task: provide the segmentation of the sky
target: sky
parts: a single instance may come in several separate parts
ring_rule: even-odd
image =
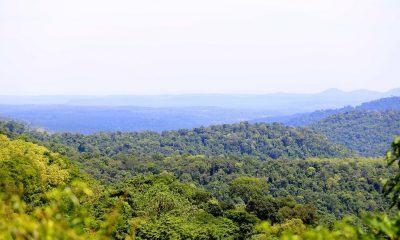
[[[236,93],[259,94],[277,92],[288,92],[305,93],[322,91],[329,88],[338,88],[344,90],[367,89],[381,91],[400,87],[400,1],[396,0],[180,0],[34,0],[0,0],[0,95],[95,95],[138,94],[143,95],[197,93]]]

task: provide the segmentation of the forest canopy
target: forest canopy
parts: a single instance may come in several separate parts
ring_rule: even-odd
[[[11,121],[0,121],[0,129],[5,135],[0,135],[0,237],[8,239],[173,239],[281,239],[370,239],[399,236],[396,226],[400,218],[398,212],[389,206],[395,205],[398,194],[395,189],[398,169],[394,166],[387,167],[383,158],[369,158],[356,156],[344,147],[332,143],[325,137],[307,129],[290,127],[279,124],[252,124],[244,123],[158,133],[149,132],[137,133],[103,133],[88,135],[67,133],[53,134],[29,129],[25,125]],[[392,145],[393,150],[386,156],[390,164],[398,159],[398,138]],[[390,179],[386,184],[381,179]]]

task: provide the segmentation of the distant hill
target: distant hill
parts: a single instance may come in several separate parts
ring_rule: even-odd
[[[361,110],[390,110],[388,109],[396,110],[400,110],[400,97],[392,97],[388,98],[384,98],[361,104],[360,106],[356,107],[356,109]]]
[[[396,110],[360,110],[369,107],[382,107],[381,103],[389,100],[387,98],[383,101],[378,101],[366,104],[354,111],[337,113],[310,125],[310,128],[325,135],[332,141],[338,144],[345,146],[350,149],[355,151],[364,156],[382,156],[389,148],[394,136],[396,135],[400,135],[400,111]]]
[[[151,132],[141,132],[124,133],[120,132],[102,133],[88,135],[69,133],[46,134],[35,131],[30,131],[22,125],[14,122],[0,121],[0,130],[10,136],[14,134],[25,134],[41,142],[48,142],[52,144],[62,144],[80,152],[97,153],[110,156],[121,153],[134,154],[153,154],[172,155],[176,154],[213,155],[228,155],[253,156],[262,159],[292,158],[325,157],[345,157],[353,154],[347,149],[331,142],[324,136],[307,129],[290,127],[279,124],[251,124],[244,122],[237,124],[228,124],[197,128],[189,130],[165,131],[161,133]]]
[[[153,96],[127,95],[95,96],[0,96],[0,104],[13,105],[24,105],[28,104],[39,105],[59,105],[82,106],[134,106],[158,108],[197,107],[215,107],[233,109],[254,109],[271,110],[276,111],[274,115],[283,114],[290,114],[313,111],[319,109],[325,109],[338,108],[349,105],[353,106],[369,101],[381,98],[395,96],[400,96],[400,89],[395,89],[385,92],[380,92],[365,90],[359,90],[347,92],[336,89],[330,89],[322,92],[306,94],[288,93],[276,93],[260,95],[244,94],[195,94],[173,95],[157,95]]]
[[[393,139],[393,135],[400,134],[400,97],[389,97],[367,102],[355,107],[350,106],[337,109],[320,110],[309,113],[303,113],[286,116],[271,117],[253,120],[250,122],[264,122],[268,123],[277,122],[287,125],[294,126],[306,126],[328,137],[331,141],[345,146],[363,156],[382,156],[390,147],[390,143]]]
[[[159,132],[169,130],[186,129],[203,126],[237,123],[243,121],[272,123],[277,122],[295,126],[304,126],[336,113],[350,111],[353,107],[342,107],[347,104],[358,103],[365,98],[370,99],[382,94],[359,91],[348,93],[337,90],[331,90],[318,94],[281,94],[259,95],[197,95],[138,97],[104,97],[102,101],[88,101],[68,100],[65,96],[57,101],[69,103],[65,105],[0,105],[0,117],[15,119],[26,122],[35,127],[42,127],[53,132],[77,132],[87,134],[103,131],[120,131],[124,132],[141,131],[155,131]],[[368,109],[383,109],[387,106],[395,106],[400,98],[393,97],[385,100],[379,100],[359,106]],[[114,104],[133,103],[147,105],[166,105],[174,107],[151,107],[117,106],[112,105],[115,99],[121,99]],[[341,109],[322,110],[306,113],[302,112],[340,105]],[[200,107],[200,103],[207,105],[220,105],[225,107]],[[30,98],[23,97],[16,102],[22,103]],[[32,98],[32,102],[40,102],[38,96],[36,100]],[[44,100],[48,102],[52,99],[48,97]],[[88,105],[68,105],[72,103]],[[191,107],[181,107],[177,105],[187,105]],[[104,106],[96,105],[104,102]],[[287,114],[297,113],[291,116]]]
[[[249,121],[252,123],[273,123],[275,122],[280,123],[291,126],[305,126],[318,121],[326,117],[342,112],[346,112],[354,110],[354,108],[350,106],[338,109],[319,110],[309,113],[301,113],[290,115],[262,118]]]
[[[103,132],[120,131],[124,132],[143,131],[154,131],[159,132],[167,130],[173,130],[228,123],[235,123],[248,120],[259,117],[268,113],[267,111],[253,110],[228,109],[212,107],[159,108],[135,107],[128,106],[124,107],[84,106],[50,105],[0,105],[0,115],[10,119],[14,119],[26,122],[32,127],[42,127],[51,132],[77,132],[87,134],[103,131]]]
[[[271,117],[261,118],[249,121],[254,123],[257,122],[261,122],[270,123],[277,122],[293,126],[305,126],[316,122],[332,115],[340,113],[349,112],[355,110],[400,110],[400,97],[388,97],[364,103],[358,106],[354,107],[349,106],[337,109],[319,110],[313,112],[307,113],[302,113],[290,115]]]

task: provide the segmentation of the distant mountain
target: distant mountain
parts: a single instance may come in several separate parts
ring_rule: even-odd
[[[197,127],[228,123],[237,123],[243,121],[272,123],[279,122],[287,125],[300,126],[307,125],[339,112],[344,112],[354,110],[351,106],[332,110],[322,110],[309,113],[301,113],[307,110],[313,110],[317,107],[337,105],[340,101],[348,103],[350,98],[357,102],[367,96],[365,91],[355,91],[352,97],[347,93],[333,89],[320,94],[308,95],[292,94],[250,95],[209,95],[209,99],[204,95],[160,96],[146,97],[121,97],[121,103],[126,102],[127,98],[138,104],[157,105],[187,105],[194,104],[189,107],[146,107],[124,106],[113,106],[119,98],[109,97],[104,97],[104,106],[96,105],[101,103],[101,98],[97,98],[96,102],[91,102],[89,97],[73,103],[77,104],[85,102],[87,105],[0,105],[0,117],[14,119],[26,122],[34,127],[41,127],[53,132],[78,132],[86,134],[103,131],[107,132],[114,131],[130,132],[135,131],[155,131],[159,132],[167,130],[187,129]],[[385,109],[385,105],[391,108],[397,105],[400,97],[394,97],[384,100],[379,100],[359,106],[360,108],[373,109]],[[196,106],[201,102],[206,105],[226,105],[230,108],[214,107],[206,107]],[[67,97],[59,97],[60,102],[65,101],[72,103]],[[368,98],[374,97],[378,93],[372,93]],[[239,108],[239,106],[248,106],[248,108]],[[286,115],[293,112],[297,113],[293,115]],[[44,100],[51,101],[50,97]],[[20,102],[25,101],[23,97]],[[105,104],[110,100],[109,105]]]
[[[354,107],[349,106],[337,109],[319,110],[313,112],[307,113],[301,113],[290,115],[279,116],[262,118],[252,120],[249,122],[261,122],[270,123],[277,122],[293,126],[305,126],[316,122],[320,120],[335,114],[353,111],[356,110],[400,110],[400,97],[390,97],[386,98],[383,98],[364,103],[358,106]]]
[[[310,94],[277,93],[261,95],[239,94],[197,94],[175,95],[138,96],[132,95],[96,96],[0,96],[0,104],[15,105],[33,104],[34,105],[52,105],[56,104],[60,105],[99,106],[136,106],[157,108],[188,107],[216,107],[234,109],[258,109],[275,111],[274,115],[292,114],[296,113],[313,111],[319,109],[325,109],[338,108],[349,105],[354,106],[364,102],[386,97],[396,96],[400,96],[400,89],[394,89],[387,92],[378,92],[366,90],[358,90],[349,92],[345,92],[337,89],[330,89],[323,92]]]
[[[321,120],[309,126],[312,130],[322,133],[335,143],[340,144],[364,156],[383,156],[390,147],[390,145],[395,135],[400,135],[400,110],[363,110],[361,107],[353,111],[337,113]],[[365,109],[366,106],[373,107],[382,107],[382,105],[378,102],[361,105]]]
[[[41,127],[46,129],[51,132],[77,132],[86,134],[103,131],[103,132],[120,131],[124,132],[143,131],[154,131],[159,132],[167,130],[173,130],[185,128],[191,128],[215,124],[234,123],[259,117],[270,113],[266,111],[227,109],[211,107],[162,108],[131,107],[72,106],[60,105],[0,105],[0,116],[25,122],[34,128]]]

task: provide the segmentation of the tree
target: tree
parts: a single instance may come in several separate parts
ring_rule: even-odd
[[[392,201],[392,207],[395,206],[400,210],[400,172],[398,172],[396,176],[390,179],[385,183],[383,191],[386,196],[388,195],[392,195],[391,199]],[[387,152],[386,159],[387,161],[389,166],[392,165],[397,161],[397,163],[399,167],[398,171],[400,170],[400,136],[396,136],[391,146],[392,148],[391,150]]]
[[[230,194],[235,197],[239,197],[246,203],[247,203],[253,198],[258,198],[263,196],[264,195],[268,194],[268,186],[266,180],[254,177],[245,176],[241,176],[237,178],[231,183],[230,190]]]

